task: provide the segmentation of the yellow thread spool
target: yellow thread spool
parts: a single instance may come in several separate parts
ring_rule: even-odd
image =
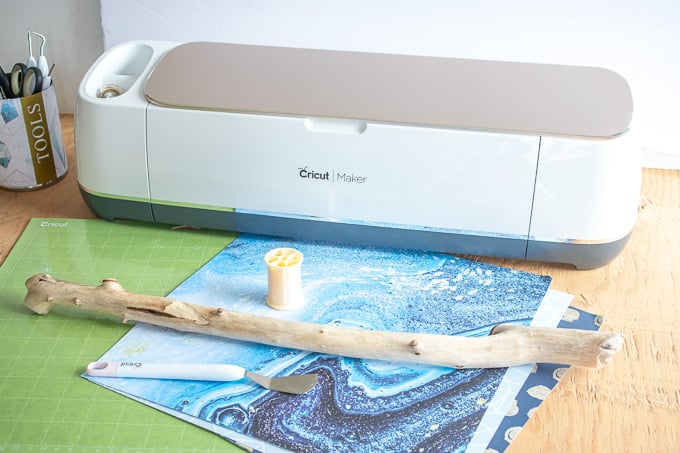
[[[264,259],[268,269],[268,293],[266,299],[267,304],[273,308],[281,310],[288,310],[300,307],[304,302],[301,285],[301,266],[303,259],[302,253],[295,249],[291,248],[278,248],[270,251],[266,254]]]

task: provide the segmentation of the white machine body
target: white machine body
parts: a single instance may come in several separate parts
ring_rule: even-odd
[[[318,240],[569,263],[580,269],[606,264],[621,251],[636,221],[641,175],[638,149],[629,131],[633,105],[627,84],[619,75],[603,69],[209,43],[180,43],[137,41],[119,45],[106,52],[90,67],[79,88],[75,119],[75,140],[79,185],[88,204],[100,217],[144,220]],[[115,84],[118,96],[102,97],[100,89]],[[553,93],[560,85],[565,93]]]

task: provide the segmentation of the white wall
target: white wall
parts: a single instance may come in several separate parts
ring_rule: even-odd
[[[635,105],[634,127],[646,149],[646,165],[680,167],[680,58],[680,3],[676,0],[577,0],[560,2],[540,0],[486,0],[474,1],[452,0],[288,0],[196,0],[190,1],[138,0],[122,6],[120,0],[101,0],[105,47],[131,39],[158,39],[176,41],[193,41],[202,40],[365,51],[596,66],[601,66],[617,71],[627,79],[633,92]]]
[[[129,39],[156,39],[178,41],[212,40],[230,42],[412,54],[599,66],[615,70],[624,76],[631,85],[635,103],[634,126],[646,148],[645,165],[680,168],[680,31],[680,2],[675,0],[575,0],[562,2],[538,0],[419,0],[101,0],[101,18],[97,0],[34,0],[30,2],[0,0],[0,63],[6,70],[27,56],[26,27],[48,35],[47,57],[57,64],[54,75],[61,111],[72,112],[77,85],[87,68],[104,49]]]

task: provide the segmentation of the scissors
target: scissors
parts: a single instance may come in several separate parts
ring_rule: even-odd
[[[42,91],[43,81],[43,72],[37,67],[28,67],[22,63],[16,63],[9,75],[9,93],[4,93],[7,95],[14,98],[32,95]]]
[[[10,88],[10,84],[9,79],[3,68],[0,65],[0,99],[4,99],[9,98],[11,93]]]

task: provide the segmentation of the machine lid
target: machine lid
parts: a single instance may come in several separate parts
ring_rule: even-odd
[[[201,42],[175,46],[160,59],[146,82],[145,95],[150,102],[164,107],[303,117],[351,119],[372,122],[433,127],[595,138],[611,138],[626,132],[630,126],[633,108],[632,96],[627,82],[617,73],[602,68],[417,56]]]

